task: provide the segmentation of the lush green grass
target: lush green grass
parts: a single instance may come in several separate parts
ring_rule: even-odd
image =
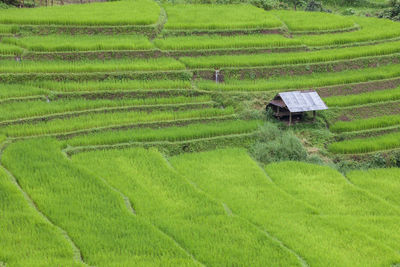
[[[400,37],[400,28],[398,22],[394,22],[390,20],[384,19],[372,18],[358,17],[356,16],[351,18],[362,28],[360,30],[352,32],[330,34],[303,36],[295,37],[295,39],[299,39],[305,44],[311,46],[339,45],[343,44],[365,42],[388,39],[392,38],[396,38]]]
[[[383,150],[394,149],[400,147],[400,133],[395,133],[385,134],[377,137],[361,138],[354,139],[331,143],[328,147],[329,151],[334,152],[332,153],[350,154],[365,153]]]
[[[116,131],[109,131],[94,133],[88,135],[76,136],[66,141],[67,145],[78,146],[103,145],[110,145],[119,143],[136,142],[167,141],[180,141],[201,138],[208,138],[222,135],[248,133],[256,130],[261,122],[249,120],[251,121],[233,121],[213,122],[205,124],[201,123],[188,125],[183,127],[172,127],[156,129],[149,128],[145,128]]]
[[[21,55],[23,53],[23,49],[20,48],[20,47],[10,44],[0,43],[0,55]]]
[[[128,1],[116,1],[101,3],[96,3],[72,5],[43,7],[32,9],[10,9],[0,10],[0,23],[9,24],[31,24],[35,25],[39,24],[58,25],[88,25],[92,26],[109,25],[147,25],[156,23],[158,19],[160,11],[160,7],[153,1],[149,0],[130,0]]]
[[[400,98],[400,87],[394,89],[381,90],[351,95],[344,95],[334,96],[323,98],[326,104],[331,107],[335,106],[338,107],[343,107],[373,103],[379,102],[399,100]]]
[[[49,73],[72,72],[108,72],[131,71],[140,71],[163,70],[180,70],[184,69],[184,65],[172,58],[159,58],[155,59],[113,60],[102,61],[98,60],[89,61],[85,60],[77,61],[61,61],[57,60],[51,61],[32,61],[24,60],[20,62],[14,61],[2,60],[0,67],[0,72],[5,73]]]
[[[1,230],[0,233],[0,261],[4,261],[5,264],[12,266],[46,266],[50,265],[57,266],[82,266],[79,263],[74,261],[72,248],[60,231],[46,221],[28,204],[23,195],[2,169],[0,169],[0,212],[1,216],[0,225]]]
[[[301,75],[283,76],[274,78],[266,79],[244,80],[228,79],[223,83],[217,83],[205,80],[198,80],[197,85],[200,89],[209,90],[234,91],[268,91],[282,89],[297,89],[313,87],[313,88],[318,87],[353,83],[392,78],[400,76],[400,65],[389,65],[384,67],[372,68],[368,68],[356,70],[351,70],[339,72],[325,73],[318,73],[307,75]]]
[[[231,55],[213,56],[191,57],[183,57],[179,59],[190,68],[211,68],[234,67],[268,66],[277,65],[296,64],[300,64],[320,62],[339,60],[352,59],[360,57],[385,55],[400,52],[400,41],[395,41],[376,45],[342,48],[320,50],[309,52],[272,53],[245,55]]]
[[[346,175],[349,180],[356,185],[381,198],[398,207],[400,207],[400,169],[396,168],[391,168],[387,169],[378,169],[360,170],[348,172]]]
[[[66,231],[80,250],[86,263],[91,266],[127,266],[131,265],[140,266],[194,266],[193,260],[187,255],[169,238],[149,223],[143,220],[142,216],[134,216],[127,207],[121,195],[114,191],[101,180],[101,176],[95,176],[82,169],[75,166],[61,153],[59,143],[53,140],[43,139],[37,139],[15,143],[9,146],[3,155],[2,160],[3,164],[15,175],[21,186],[31,197],[41,211],[53,222]]]
[[[182,111],[176,112],[170,111],[138,112],[119,112],[100,114],[88,114],[65,119],[57,119],[35,123],[28,123],[17,125],[3,126],[5,127],[0,128],[0,132],[10,136],[18,137],[19,136],[25,136],[63,133],[72,131],[76,131],[101,127],[107,127],[125,125],[129,125],[137,123],[143,123],[161,121],[168,121],[180,119],[203,118],[216,116],[233,114],[234,112],[233,108],[222,109],[214,108],[206,108],[208,109]]]
[[[117,150],[83,153],[72,157],[72,162],[85,168],[99,177],[103,177],[111,185],[125,194],[134,205],[139,216],[146,219],[167,233],[192,254],[194,258],[208,266],[299,266],[296,258],[262,232],[243,220],[235,216],[228,216],[220,202],[212,199],[192,185],[183,177],[177,174],[167,163],[161,154],[154,150],[146,150],[140,149]]]
[[[254,35],[245,35],[223,36],[214,35],[194,36],[187,36],[167,37],[156,39],[154,40],[154,44],[159,48],[165,50],[185,50],[208,49],[238,48],[260,48],[283,47],[298,46],[303,43],[299,40],[287,38],[282,35],[274,34],[256,34]]]
[[[312,12],[296,11],[281,10],[277,11],[272,11],[271,13],[275,14],[280,20],[284,22],[290,31],[314,31],[333,30],[337,30],[349,28],[354,27],[355,23],[351,17],[346,17],[334,14],[329,14],[325,12]]]
[[[50,115],[55,113],[76,112],[86,110],[100,109],[125,107],[153,105],[174,104],[195,103],[211,101],[209,96],[188,97],[182,96],[178,96],[176,97],[144,98],[100,99],[93,100],[81,99],[75,99],[59,100],[47,102],[46,100],[24,101],[4,103],[0,105],[0,121],[46,115]]]
[[[44,52],[65,51],[84,51],[107,50],[146,50],[154,48],[154,45],[149,41],[147,37],[138,35],[60,35],[56,35],[39,36],[25,36],[18,38],[6,37],[1,40],[5,43],[13,44],[24,48],[30,51]]]
[[[194,4],[181,4],[173,5],[168,4],[164,5],[168,18],[167,22],[164,29],[173,30],[181,29],[179,30],[210,30],[233,29],[270,28],[276,28],[281,26],[282,24],[275,16],[257,7],[247,4],[230,5]]]
[[[46,88],[50,90],[64,92],[91,91],[110,91],[127,90],[131,90],[164,89],[191,89],[192,86],[190,81],[176,80],[106,80],[104,81],[93,81],[71,82],[64,82],[46,81],[35,83],[35,86]]]
[[[346,218],[352,218],[351,212],[356,211],[362,214],[373,214],[380,205],[382,209],[378,210],[379,214],[393,214],[393,208],[389,207],[374,199],[348,185],[347,188],[358,194],[346,196],[349,191],[340,190],[346,187],[343,176],[326,167],[300,163],[285,163],[267,166],[266,171],[269,175],[276,174],[274,181],[278,176],[289,179],[297,179],[300,186],[306,186],[310,173],[316,181],[325,179],[328,187],[324,193],[323,185],[316,193],[318,197],[314,202],[311,196],[291,195],[272,181],[258,165],[247,154],[244,150],[230,149],[180,155],[171,159],[171,165],[199,188],[215,199],[224,203],[231,209],[234,214],[250,221],[280,240],[289,248],[299,255],[311,266],[325,266],[333,264],[337,266],[389,266],[394,262],[399,262],[399,254],[384,244],[388,241],[378,235],[373,237],[371,228],[376,226],[372,223],[362,231],[353,224],[346,223]],[[370,203],[374,203],[370,208],[363,202],[367,210],[360,210],[356,204],[348,203],[340,203],[341,199],[355,199],[361,195]],[[332,181],[331,175],[343,181],[334,181],[343,185],[343,187],[336,187],[337,192],[330,192],[334,185],[329,185],[328,181]],[[330,194],[334,197],[332,206],[337,205],[339,210],[329,206],[329,201],[325,194]],[[310,206],[318,202],[324,203],[324,206]],[[344,216],[332,215],[337,213],[348,214]],[[303,197],[307,198],[311,203],[304,202]],[[358,199],[356,203],[362,203]]]
[[[1,83],[0,86],[0,100],[6,99],[9,98],[24,97],[42,95],[47,94],[50,92],[49,91],[43,88],[39,88],[38,86],[26,84],[11,84]]]
[[[338,121],[333,124],[330,128],[331,131],[340,133],[345,132],[365,130],[374,128],[378,128],[387,127],[395,125],[400,124],[400,115],[388,115],[384,116],[370,118],[348,121]]]

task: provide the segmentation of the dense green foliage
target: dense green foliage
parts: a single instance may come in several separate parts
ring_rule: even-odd
[[[21,55],[23,51],[24,50],[19,47],[11,44],[8,44],[0,43],[0,55]]]

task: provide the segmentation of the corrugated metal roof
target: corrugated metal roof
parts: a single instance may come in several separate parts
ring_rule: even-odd
[[[315,91],[293,91],[291,92],[283,92],[278,94],[282,99],[286,105],[290,112],[299,112],[319,110],[324,110],[329,108],[326,105],[323,101]]]

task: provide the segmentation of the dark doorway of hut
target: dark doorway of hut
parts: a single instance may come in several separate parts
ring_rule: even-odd
[[[314,122],[316,118],[316,111],[320,110],[324,110],[329,109],[315,90],[308,90],[306,91],[302,91],[282,92],[277,94],[266,106],[266,110],[271,109],[274,116],[278,119],[282,121],[286,121],[289,126],[296,122],[302,122],[306,112],[312,111],[313,117],[312,116]]]

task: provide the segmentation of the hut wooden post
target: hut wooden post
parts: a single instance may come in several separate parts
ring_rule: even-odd
[[[278,105],[277,109],[277,113],[276,114],[278,118],[279,116],[280,107]]]
[[[313,121],[317,120],[316,119],[316,111],[314,109],[313,114]]]
[[[292,112],[289,112],[289,126],[291,126],[292,122]]]

